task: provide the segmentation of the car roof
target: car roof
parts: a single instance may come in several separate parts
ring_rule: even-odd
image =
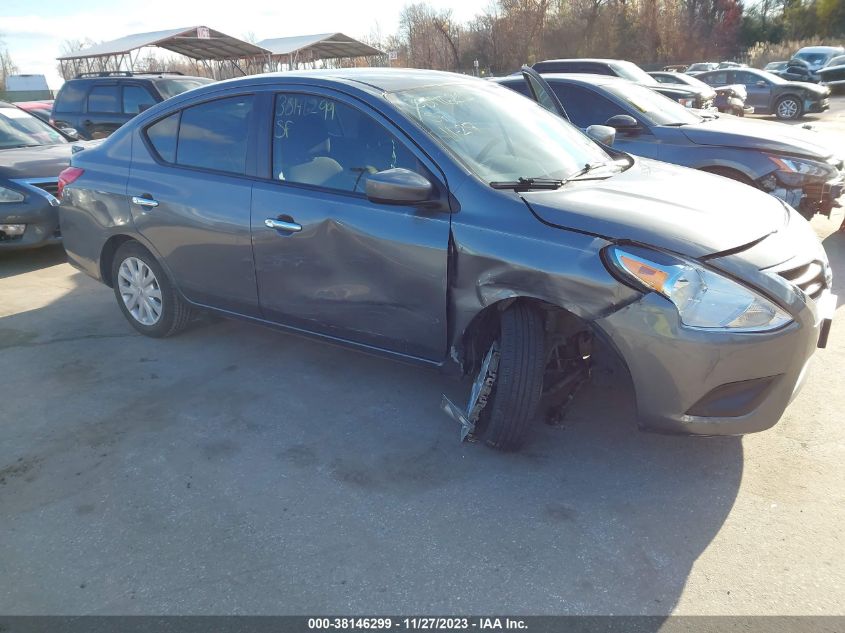
[[[431,70],[399,68],[373,68],[326,69],[280,72],[246,76],[222,81],[195,89],[191,94],[196,94],[200,91],[214,90],[223,87],[241,84],[292,84],[303,83],[303,80],[312,80],[316,83],[341,83],[375,93],[393,92],[429,86],[475,82],[484,82],[484,80],[471,76],[448,72]]]
[[[547,63],[570,62],[579,62],[602,63],[606,64],[621,63],[631,63],[620,59],[596,58],[562,58],[560,59],[554,59],[544,60],[536,63]]]
[[[618,83],[632,83],[640,85],[623,78],[614,76],[584,73],[541,73],[541,75],[546,81],[553,80],[551,81],[561,80],[579,84],[592,85],[604,85]]]
[[[144,80],[161,79],[206,79],[213,81],[212,79],[204,77],[178,74],[163,72],[135,72],[130,75],[115,75],[97,76],[99,75],[76,77],[66,81],[73,81],[77,82],[86,81],[107,81],[140,79]]]
[[[840,46],[811,46],[807,47],[804,47],[798,50],[796,54],[804,52],[811,53],[822,53],[835,52],[845,50]]]

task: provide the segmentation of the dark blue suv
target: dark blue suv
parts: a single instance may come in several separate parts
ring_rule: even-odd
[[[80,137],[87,140],[105,138],[133,117],[158,102],[213,81],[204,77],[183,76],[179,73],[158,73],[104,72],[100,73],[85,73],[65,82],[55,99],[52,123],[58,127],[76,129]]]

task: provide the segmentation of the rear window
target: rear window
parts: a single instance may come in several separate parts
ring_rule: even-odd
[[[176,154],[177,138],[179,122],[179,111],[159,121],[147,128],[146,133],[149,140],[156,152],[162,160],[170,163],[174,163],[176,159]]]
[[[127,114],[137,114],[156,103],[154,99],[147,89],[139,85],[125,85],[123,88],[123,112]]]
[[[93,113],[120,113],[121,109],[119,89],[116,85],[107,85],[105,86],[94,86],[89,93],[87,111]]]
[[[187,91],[213,82],[213,79],[201,78],[193,78],[164,79],[155,81],[155,85],[163,98],[167,99]]]
[[[249,126],[252,113],[253,101],[252,94],[234,97],[223,98],[186,108],[158,121],[146,128],[146,136],[160,158],[167,162],[183,166],[244,175],[246,168],[246,152]]]
[[[85,96],[85,85],[79,82],[75,82],[71,81],[64,84],[59,93],[54,104],[54,110],[57,112],[81,112],[83,103]]]

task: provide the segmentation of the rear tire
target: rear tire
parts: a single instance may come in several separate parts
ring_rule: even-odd
[[[525,304],[515,303],[501,314],[498,340],[500,353],[497,375],[489,403],[481,413],[485,423],[483,437],[488,446],[505,451],[516,451],[523,445],[530,423],[535,417],[542,393],[545,359],[545,336],[543,319],[537,311]]]
[[[129,323],[140,333],[155,338],[167,337],[178,333],[187,326],[193,315],[193,309],[179,294],[156,259],[145,247],[135,240],[131,240],[119,245],[112,262],[111,279],[117,303]],[[138,287],[143,287],[143,292],[139,294]],[[142,303],[144,309],[138,309]]]

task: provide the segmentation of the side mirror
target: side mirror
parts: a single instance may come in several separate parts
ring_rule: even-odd
[[[766,82],[762,80],[758,80],[755,84],[756,87],[760,87],[762,88],[767,86]]]
[[[615,140],[616,128],[605,125],[591,125],[586,128],[586,134],[594,140],[606,146],[612,146]]]
[[[77,130],[73,128],[67,127],[61,127],[60,130],[69,140],[73,141],[80,140],[80,138]]]
[[[614,128],[617,132],[628,133],[634,133],[640,129],[640,126],[636,119],[629,115],[621,114],[619,115],[615,115],[606,121],[605,125]]]
[[[368,199],[373,202],[385,204],[410,205],[430,201],[433,187],[429,180],[416,172],[402,168],[393,168],[369,175],[366,181],[366,194]]]

